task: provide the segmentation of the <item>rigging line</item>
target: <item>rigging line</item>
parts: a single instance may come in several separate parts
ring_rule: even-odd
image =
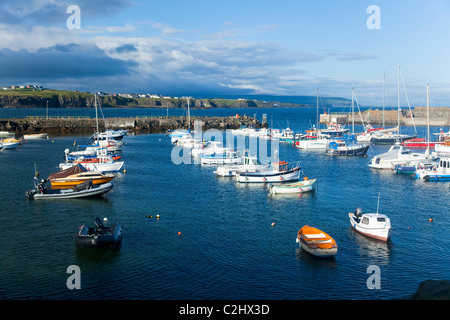
[[[410,106],[409,99],[407,94],[405,85],[402,73],[400,69],[399,70],[400,78],[401,78],[405,95],[407,102],[410,113],[410,117],[411,117],[414,128],[415,133],[417,133],[417,130],[415,125],[414,118],[412,115],[411,107]]]

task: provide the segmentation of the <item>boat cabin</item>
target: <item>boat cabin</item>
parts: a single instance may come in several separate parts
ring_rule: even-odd
[[[276,171],[282,172],[283,171],[287,171],[288,169],[288,162],[284,161],[280,161],[278,162],[274,162],[273,165],[273,169]]]

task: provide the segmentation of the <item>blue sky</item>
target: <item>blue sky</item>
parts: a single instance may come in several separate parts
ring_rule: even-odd
[[[131,0],[72,0],[68,1],[44,0],[39,1],[3,0],[0,5],[0,85],[33,83],[59,89],[75,89],[85,91],[136,92],[172,95],[201,95],[217,96],[229,94],[315,95],[318,87],[322,95],[350,98],[353,84],[360,105],[381,105],[383,92],[383,72],[386,77],[386,100],[389,105],[397,105],[397,65],[399,61],[408,97],[412,106],[426,105],[426,83],[430,84],[430,105],[450,105],[450,64],[448,60],[450,49],[450,3],[444,0],[422,1],[406,1],[320,0],[316,1],[196,0],[189,1],[177,0],[153,1]],[[365,23],[371,15],[365,11],[371,4],[380,7],[380,29],[369,30]],[[66,11],[70,5],[78,5],[80,9],[80,29],[69,30],[66,23],[71,14]],[[401,85],[401,104],[406,105],[404,90]]]

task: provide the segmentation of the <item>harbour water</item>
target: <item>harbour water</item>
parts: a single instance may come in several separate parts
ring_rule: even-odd
[[[117,173],[112,191],[99,199],[45,201],[27,200],[24,192],[32,187],[35,167],[42,178],[57,170],[58,164],[64,161],[64,149],[88,142],[89,136],[59,137],[29,141],[15,150],[5,150],[0,153],[2,204],[0,208],[1,238],[0,263],[0,299],[106,300],[113,299],[138,300],[252,300],[373,300],[404,299],[413,294],[421,282],[430,279],[450,279],[449,231],[450,221],[450,184],[418,181],[405,175],[371,169],[366,165],[372,156],[386,151],[390,146],[371,146],[367,157],[331,157],[322,152],[304,151],[280,142],[280,159],[292,162],[299,161],[305,175],[319,180],[317,193],[292,196],[271,196],[265,184],[240,184],[230,178],[219,178],[213,172],[214,168],[191,164],[174,164],[171,159],[172,144],[164,134],[126,135],[122,152],[126,172]],[[74,236],[82,224],[92,225],[95,217],[108,217],[109,223],[120,222],[123,228],[123,243],[116,251],[79,249],[75,246]],[[258,119],[265,113],[270,127],[284,128],[288,125],[295,131],[303,131],[316,121],[315,108],[257,110],[231,109],[192,111],[209,115],[257,114]],[[347,214],[359,206],[366,212],[377,210],[378,193],[380,193],[379,212],[390,216],[393,227],[392,239],[386,243],[368,239],[351,229]],[[318,259],[301,250],[295,240],[297,232],[305,223],[323,230],[337,240],[338,252],[333,259]],[[80,266],[81,274],[81,289],[68,289],[66,282],[70,274],[65,272],[70,265]],[[136,115],[144,110],[103,110],[106,116]],[[369,285],[373,265],[379,268],[380,282],[378,288]],[[419,136],[425,137],[426,128],[418,127]],[[166,110],[156,110],[165,116]],[[70,110],[76,116],[79,110]]]

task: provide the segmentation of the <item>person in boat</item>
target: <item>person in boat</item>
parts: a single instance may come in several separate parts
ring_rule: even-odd
[[[360,221],[360,217],[361,219],[363,212],[362,214],[362,209],[359,207],[358,206],[355,210],[354,215],[356,218],[355,220],[358,224]]]
[[[43,194],[47,193],[47,185],[46,183],[51,180],[47,179],[42,179],[40,183],[38,183],[36,187],[38,192],[41,194]]]

